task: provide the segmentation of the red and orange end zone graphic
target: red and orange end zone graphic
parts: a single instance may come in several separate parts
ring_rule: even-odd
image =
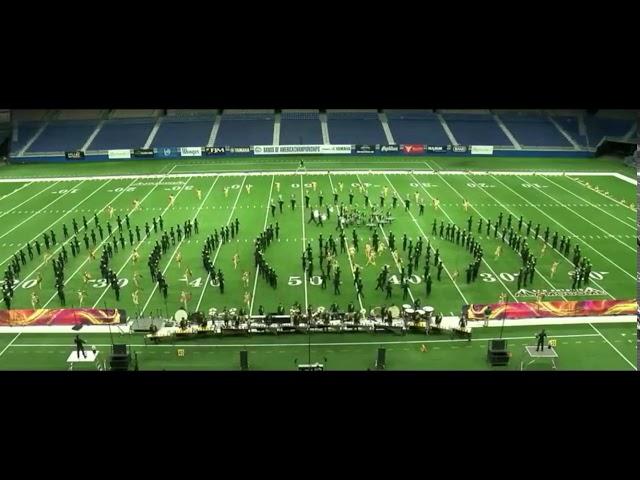
[[[58,309],[29,309],[7,310],[0,310],[0,326],[35,326],[58,325],[75,325],[79,323],[87,325],[100,325],[119,324],[125,321],[126,316],[122,310],[114,309],[94,309],[90,308],[76,309],[71,309],[62,308]]]
[[[637,299],[631,300],[597,300],[561,301],[524,302],[485,304],[473,304],[469,306],[468,315],[469,320],[484,320],[484,310],[488,305],[492,309],[488,319],[500,319],[505,318],[512,319],[546,317],[568,317],[591,316],[624,315],[635,315],[638,307]]]

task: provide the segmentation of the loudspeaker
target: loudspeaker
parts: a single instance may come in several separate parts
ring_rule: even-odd
[[[115,371],[126,371],[129,369],[130,361],[130,356],[128,355],[116,354],[118,355],[110,355],[109,362],[110,370]]]
[[[507,341],[502,339],[492,339],[494,340],[490,340],[489,346],[489,350],[495,352],[499,352],[506,351],[507,349]]]
[[[378,351],[376,364],[376,368],[380,370],[384,369],[385,367],[386,353],[386,349],[384,348],[379,348]]]
[[[127,353],[127,345],[125,344],[113,344],[112,349],[113,356],[114,355],[126,355]]]
[[[240,352],[240,358],[241,370],[245,371],[249,369],[248,362],[248,351],[244,350],[243,350],[241,351]]]

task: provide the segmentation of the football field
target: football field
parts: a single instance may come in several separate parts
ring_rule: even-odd
[[[547,300],[626,299],[636,298],[636,184],[615,170],[596,172],[577,159],[563,175],[546,159],[535,175],[536,159],[526,159],[529,170],[505,169],[498,159],[484,159],[455,172],[440,158],[407,161],[309,161],[306,168],[296,171],[297,159],[258,164],[254,158],[229,164],[210,162],[132,162],[130,177],[107,164],[82,165],[73,173],[74,165],[7,167],[0,186],[0,266],[4,271],[16,252],[38,239],[44,252],[27,260],[14,284],[13,309],[32,309],[32,291],[39,297],[39,308],[59,308],[51,261],[45,261],[43,234],[54,231],[57,241],[48,252],[56,257],[64,244],[69,256],[64,277],[67,307],[123,308],[130,316],[172,316],[181,306],[181,292],[188,293],[187,310],[204,312],[243,307],[254,315],[260,307],[271,313],[281,304],[287,311],[294,302],[315,308],[336,303],[344,310],[350,302],[358,309],[401,304],[417,299],[445,315],[458,315],[463,304],[494,303],[505,293],[509,302],[534,301],[542,292]],[[338,239],[337,212],[339,204],[349,205],[351,192],[353,209],[366,210],[365,199],[393,217],[391,223],[375,227],[364,225],[346,228],[347,249],[335,257],[342,272],[341,294],[335,294],[331,281],[323,288],[317,263],[313,275],[304,274],[301,255],[309,243],[317,259],[320,237]],[[200,233],[174,240],[159,265],[169,284],[166,300],[150,277],[147,259],[161,233],[153,231],[153,219],[162,216],[165,231],[197,218]],[[432,291],[427,296],[423,257],[411,274],[409,294],[405,298],[398,282],[402,265],[407,266],[409,248],[403,249],[403,235],[414,244],[421,237],[439,252],[444,265],[439,279],[431,258]],[[45,349],[55,350],[62,336],[24,333],[11,344],[16,335],[3,334],[0,343],[0,368],[19,368],[20,344],[35,358]],[[526,237],[537,262],[533,280],[519,286],[520,256],[501,239],[502,229],[493,229],[501,213],[504,228],[510,216],[513,227]],[[225,277],[224,294],[206,272],[200,255],[208,235],[238,219],[240,232],[212,252],[211,259]],[[601,364],[613,369],[630,367],[592,328],[565,325],[568,345],[607,351],[615,360]],[[440,236],[440,225],[456,224],[462,231],[470,231],[485,251],[477,280],[468,282],[465,271],[474,255],[456,239],[451,241]],[[265,250],[265,258],[277,273],[277,288],[270,287],[254,264],[254,240],[267,226],[278,224],[278,238]],[[151,368],[203,368],[197,360],[211,340],[194,346],[180,363],[162,364],[170,347],[140,347]],[[318,335],[312,336],[312,343],[341,342],[370,342],[360,347],[334,345],[332,355],[361,349],[361,361],[340,363],[360,369],[375,348],[378,340]],[[109,265],[120,278],[120,301],[100,277],[99,261],[102,248],[115,237],[119,247]],[[615,324],[609,341],[621,340],[622,355],[636,363],[634,324]],[[573,286],[573,249],[576,244],[593,265],[589,285]],[[482,341],[461,344],[445,339],[435,352],[460,349],[459,364],[454,361],[450,368],[474,368],[461,352],[487,347]],[[274,361],[257,362],[278,369],[307,351],[305,346],[294,345]],[[390,298],[376,288],[376,276],[387,263],[394,286]],[[280,337],[243,340],[250,343],[305,344],[307,338]],[[383,247],[370,265],[364,251],[376,231]],[[74,258],[69,250],[73,218],[78,222],[80,251]],[[390,348],[412,350],[397,364],[400,369],[412,366],[413,343],[390,344]],[[225,368],[238,354],[213,354],[210,368]],[[551,246],[553,233],[572,241],[569,254]],[[352,270],[357,265],[362,270],[363,294],[357,294]],[[533,333],[511,326],[516,343]],[[140,274],[138,302],[134,304],[134,271]],[[321,226],[311,219],[313,210],[328,216]],[[390,254],[389,234],[394,233],[398,257]],[[94,223],[94,213],[105,228],[102,240]],[[85,248],[82,216],[86,217],[89,249]],[[589,360],[575,362],[575,368],[593,368]],[[122,217],[124,249],[115,217]],[[256,357],[264,354],[271,346],[255,347]],[[355,234],[360,248],[350,252]],[[546,246],[542,237],[548,226],[550,232]],[[127,341],[142,346],[142,336]],[[31,368],[47,368],[44,362],[35,362]],[[106,222],[112,223],[113,235],[107,235]],[[67,225],[70,237],[65,239],[62,225]],[[84,303],[80,305],[78,291],[84,291]],[[133,249],[137,249],[141,258],[134,262]],[[103,334],[95,343],[109,343]],[[447,368],[444,362],[436,363],[434,368]],[[38,273],[44,278],[41,286],[37,285]],[[125,215],[129,215],[130,229],[125,226]],[[305,196],[309,197],[310,208],[305,208]],[[139,242],[134,227],[141,229]],[[115,209],[110,220],[108,207]],[[84,273],[92,277],[85,284]],[[234,269],[233,257],[240,259]],[[394,209],[393,195],[399,199]]]

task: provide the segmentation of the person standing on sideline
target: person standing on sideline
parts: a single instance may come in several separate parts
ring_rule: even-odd
[[[542,328],[541,332],[536,335],[537,341],[537,343],[536,352],[542,350],[543,352],[544,348],[544,340],[547,335],[544,328],[543,330]]]

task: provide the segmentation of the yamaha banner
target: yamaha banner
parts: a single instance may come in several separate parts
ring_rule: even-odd
[[[69,160],[81,160],[85,158],[85,153],[82,151],[66,151],[65,154],[65,158]]]
[[[360,154],[374,154],[375,152],[375,145],[355,145],[355,153]]]
[[[154,157],[155,154],[153,149],[145,149],[141,148],[143,149],[134,149],[133,152],[133,156],[137,158],[145,158]]]
[[[206,156],[225,155],[226,151],[225,147],[204,147],[203,150],[203,154]]]

